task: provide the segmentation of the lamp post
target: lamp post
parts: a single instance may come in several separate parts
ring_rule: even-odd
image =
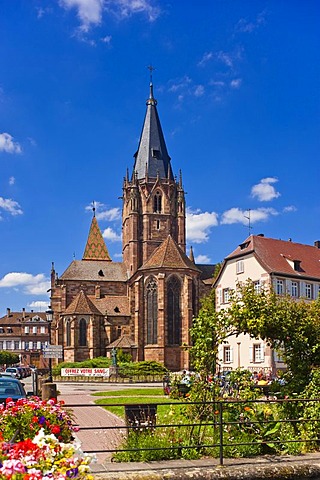
[[[51,308],[51,304],[46,312],[46,316],[48,324],[48,328],[49,344],[49,348],[51,345],[51,326],[53,319],[53,311]],[[52,359],[53,358],[49,357],[49,373],[48,382],[51,383],[52,383],[53,380],[52,375]]]

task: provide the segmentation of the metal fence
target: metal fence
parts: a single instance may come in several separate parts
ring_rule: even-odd
[[[177,451],[177,459],[180,453],[189,449],[196,451],[201,455],[213,455],[218,458],[222,466],[228,449],[230,457],[230,449],[248,446],[254,442],[267,449],[271,446],[281,445],[285,452],[289,444],[300,443],[306,446],[312,444],[315,450],[320,443],[320,399],[286,399],[278,400],[269,398],[261,400],[239,400],[233,399],[204,402],[192,402],[187,400],[136,404],[114,403],[78,405],[66,405],[76,413],[76,408],[122,407],[126,425],[81,427],[81,431],[89,430],[104,431],[106,436],[110,430],[126,430],[126,436],[127,440],[131,435],[159,436],[161,432],[169,431],[174,433],[173,437],[177,437],[176,433],[181,431],[184,436],[169,446],[141,446],[134,448],[127,446],[120,446],[116,448],[100,450],[94,449],[85,451],[89,453],[103,453],[118,454],[122,452],[132,452],[144,450],[164,450]],[[174,423],[159,423],[160,416],[156,413],[161,409],[169,414],[172,409],[180,410],[179,422]],[[250,439],[246,441],[238,441],[233,432],[244,432],[249,434]],[[292,431],[292,435],[284,435],[288,425]],[[307,417],[302,416],[307,411]],[[308,435],[302,434],[308,431]]]

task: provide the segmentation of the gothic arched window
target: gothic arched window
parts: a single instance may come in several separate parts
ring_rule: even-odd
[[[66,322],[66,346],[71,346],[71,323],[70,319],[67,319]]]
[[[167,318],[168,326],[167,333],[168,345],[180,345],[181,341],[181,284],[177,277],[171,276],[167,283]]]
[[[79,346],[86,346],[87,344],[87,325],[86,320],[82,318],[79,323]]]
[[[155,195],[154,196],[154,213],[160,213],[162,209],[162,197],[160,191],[156,191]]]
[[[145,340],[147,344],[157,344],[158,314],[158,292],[156,280],[153,276],[148,282],[146,286],[146,291],[145,295],[146,299],[145,303],[146,305],[146,336]]]

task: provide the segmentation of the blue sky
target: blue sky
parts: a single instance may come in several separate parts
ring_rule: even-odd
[[[121,207],[122,181],[128,167],[131,172],[144,117],[149,87],[148,65],[154,65],[154,93],[174,172],[182,171],[188,209],[187,228],[188,252],[191,244],[198,263],[218,263],[248,236],[250,215],[251,233],[309,244],[320,239],[319,162],[319,74],[320,66],[319,1],[241,0],[2,0],[0,4],[0,230],[0,315],[5,314],[6,308],[44,310],[48,304],[49,275],[52,261],[60,276],[74,258],[82,258],[92,215],[90,204],[96,202],[98,219],[113,261],[121,261]]]

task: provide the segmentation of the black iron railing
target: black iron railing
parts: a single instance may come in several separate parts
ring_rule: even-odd
[[[84,450],[88,453],[104,453],[117,454],[124,452],[153,451],[157,450],[177,452],[177,459],[180,453],[192,449],[203,455],[213,455],[218,458],[222,466],[228,448],[230,458],[230,450],[251,445],[255,442],[265,449],[267,453],[278,446],[282,446],[282,453],[286,453],[289,444],[296,443],[302,443],[306,446],[312,444],[314,449],[320,448],[320,399],[296,399],[240,400],[232,399],[207,402],[193,402],[186,400],[180,401],[131,404],[119,403],[80,404],[65,405],[76,413],[77,408],[102,408],[123,407],[125,422],[119,418],[119,425],[107,426],[81,426],[81,431],[89,430],[104,431],[107,438],[108,431],[117,430],[125,431],[126,440],[132,435],[158,436],[168,430],[173,433],[173,437],[177,437],[176,433],[182,432],[184,436],[168,446],[140,446],[132,449],[125,440],[116,448]],[[169,412],[171,408],[180,409],[179,421],[173,423],[159,422],[160,418],[157,413],[161,407]],[[302,416],[305,405],[314,406],[313,415],[306,418]],[[242,441],[239,432],[247,435],[248,441]],[[312,427],[308,435],[302,426]],[[289,427],[292,431],[290,436],[287,431]]]

